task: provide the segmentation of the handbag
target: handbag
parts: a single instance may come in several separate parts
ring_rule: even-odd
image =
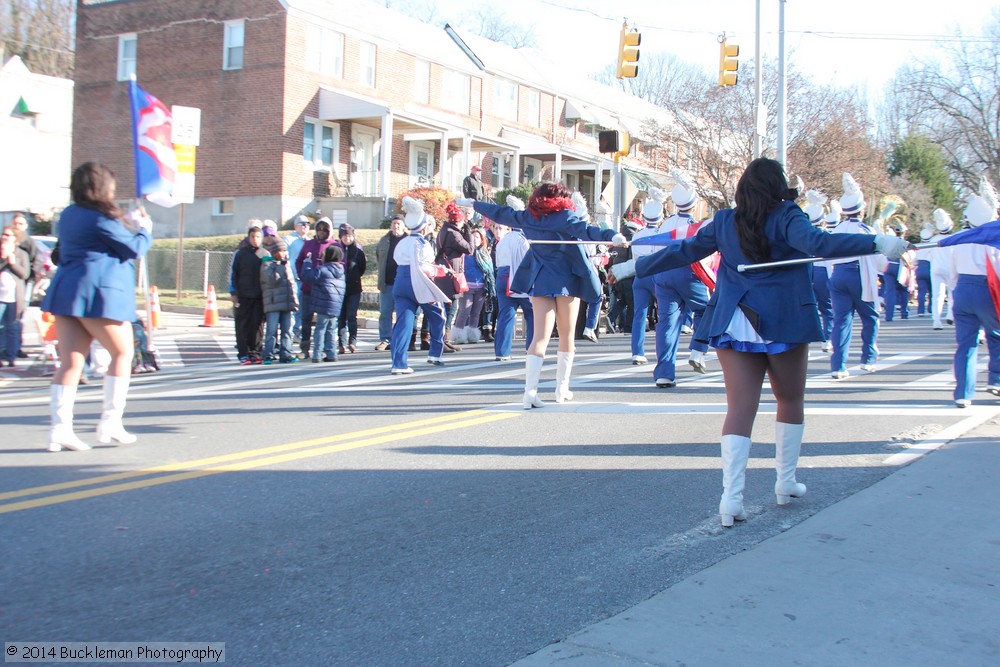
[[[455,294],[462,294],[469,291],[469,286],[464,273],[456,273],[452,272],[452,278]]]

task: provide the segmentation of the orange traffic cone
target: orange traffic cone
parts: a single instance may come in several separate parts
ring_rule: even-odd
[[[157,287],[154,285],[150,287],[149,313],[150,325],[151,329],[160,329],[160,315],[161,313]]]
[[[216,295],[214,285],[209,285],[208,290],[203,322],[202,327],[213,327],[217,325],[219,316],[218,311]]]

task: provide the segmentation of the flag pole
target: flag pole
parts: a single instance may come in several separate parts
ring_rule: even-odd
[[[736,269],[739,272],[777,268],[830,260],[846,260],[857,259],[871,255],[857,255],[850,257],[810,257],[752,264],[739,264]],[[913,244],[907,249],[922,249],[938,247],[937,241],[927,243]]]
[[[595,241],[583,240],[528,240],[529,245],[602,245],[600,244],[612,245],[610,240]]]

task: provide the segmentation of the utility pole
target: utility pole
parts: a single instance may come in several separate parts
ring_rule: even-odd
[[[777,153],[776,158],[783,166],[788,174],[786,127],[787,103],[786,55],[785,50],[785,10],[786,0],[778,0],[779,6],[779,79],[777,121]]]
[[[755,121],[753,159],[761,157],[763,140],[766,130],[766,110],[763,106],[762,97],[762,85],[761,24],[761,0],[756,0],[755,58],[755,98],[754,117]]]

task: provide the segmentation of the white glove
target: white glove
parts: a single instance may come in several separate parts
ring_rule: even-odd
[[[635,274],[635,259],[631,259],[625,262],[617,264],[611,267],[611,271],[616,281],[624,280],[634,276]]]
[[[882,254],[891,260],[899,260],[907,250],[910,244],[904,239],[893,235],[879,234],[875,236],[874,243],[877,252]]]
[[[469,198],[457,198],[453,201],[457,206],[464,207],[472,207],[476,200]]]
[[[620,247],[626,245],[628,241],[624,235],[620,233],[616,233],[611,240],[612,245]]]
[[[141,209],[134,209],[128,213],[126,217],[127,225],[133,230],[143,229],[151,233],[152,225],[152,219]]]

